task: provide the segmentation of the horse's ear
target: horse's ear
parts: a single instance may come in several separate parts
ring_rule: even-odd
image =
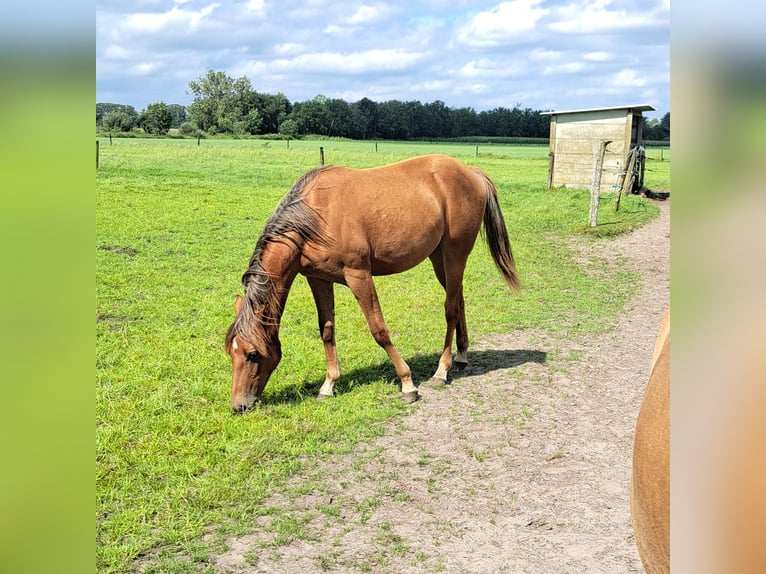
[[[235,300],[235,313],[237,316],[240,312],[243,306],[243,298],[238,294],[237,293]]]

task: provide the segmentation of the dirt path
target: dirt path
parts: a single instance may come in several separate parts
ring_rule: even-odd
[[[670,260],[669,256],[670,204],[664,201],[660,218],[630,235],[596,243],[583,242],[583,256],[624,257],[641,276],[643,285],[613,332],[590,341],[551,339],[544,333],[517,332],[473,344],[470,367],[447,389],[420,387],[424,400],[412,414],[392,423],[385,435],[369,444],[360,445],[352,455],[327,460],[294,480],[294,486],[315,484],[313,492],[271,499],[270,503],[291,508],[292,530],[303,535],[280,541],[277,526],[266,516],[259,534],[229,540],[229,551],[213,558],[216,572],[277,573],[335,572],[340,573],[609,573],[643,572],[630,529],[628,490],[633,430],[650,363],[654,339],[669,298]],[[545,361],[550,353],[575,360],[566,361]]]

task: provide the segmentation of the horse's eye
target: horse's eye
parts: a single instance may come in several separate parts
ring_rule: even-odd
[[[256,352],[251,352],[247,354],[246,359],[249,362],[254,362],[252,363],[258,362],[259,358],[259,354]]]

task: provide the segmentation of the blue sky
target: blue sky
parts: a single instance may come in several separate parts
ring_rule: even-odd
[[[473,0],[418,0],[383,2],[372,0],[96,0],[96,101],[133,105],[139,113],[147,104],[159,101],[187,105],[193,100],[187,85],[213,69],[235,77],[247,76],[256,92],[274,94],[281,92],[292,102],[308,100],[319,94],[352,102],[367,97],[375,101],[397,100],[442,101],[449,107],[471,107],[478,111],[504,106],[541,110],[570,109],[648,103],[658,109],[644,115],[659,118],[670,110],[670,0],[513,0],[505,2]]]

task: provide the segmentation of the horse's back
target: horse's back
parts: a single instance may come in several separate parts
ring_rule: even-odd
[[[642,562],[648,574],[669,572],[670,566],[670,310],[668,309],[663,319],[655,345],[651,372],[636,424],[633,455],[633,467],[631,485],[631,514],[636,542]]]
[[[471,247],[480,228],[485,207],[486,193],[477,172],[450,156],[434,154],[412,158],[388,165],[365,169],[330,167],[321,171],[307,188],[305,199],[325,224],[327,235],[334,239],[332,249],[346,257],[358,257],[358,262],[345,261],[345,265],[360,265],[368,259],[374,274],[398,273],[420,263],[437,248],[445,237],[453,238]]]

